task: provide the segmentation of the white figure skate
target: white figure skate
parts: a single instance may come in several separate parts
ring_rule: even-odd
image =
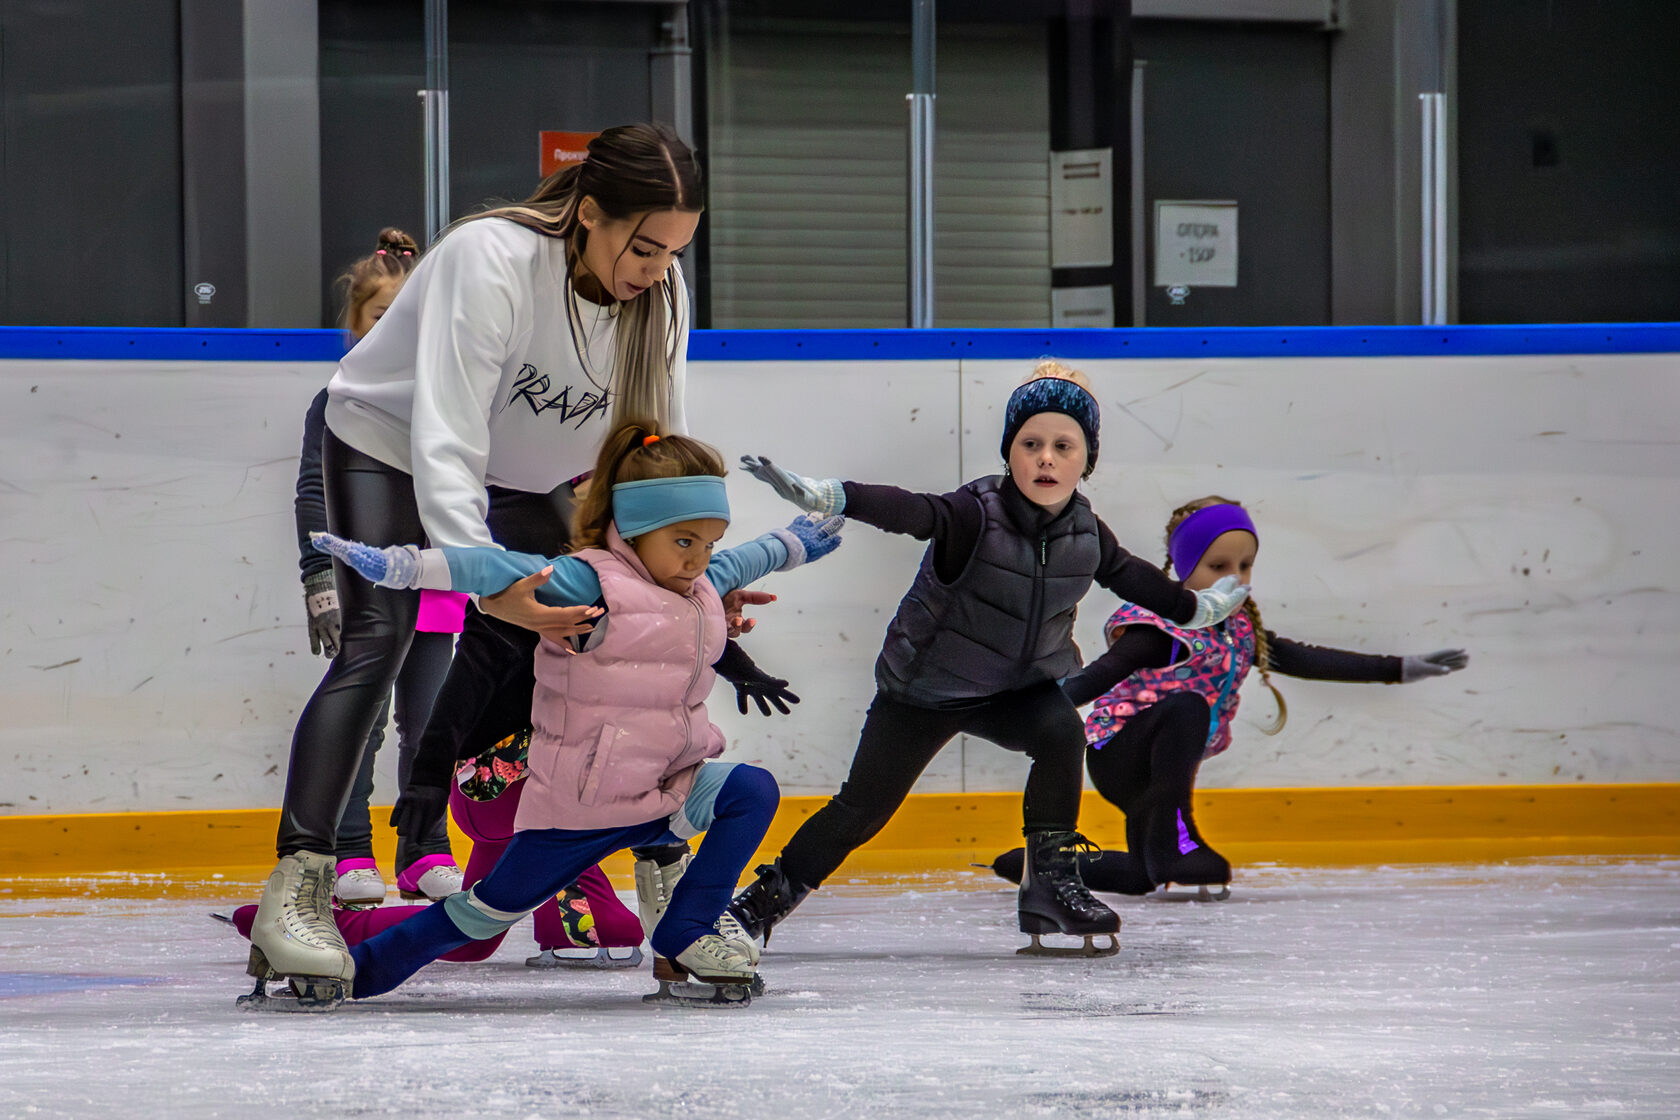
[[[252,931],[252,941],[247,972],[257,980],[253,991],[237,1000],[237,1006],[251,1010],[302,1011],[331,1011],[340,1005],[347,996],[356,970],[330,910],[336,865],[332,856],[309,852],[297,852],[283,857],[267,881]],[[271,993],[267,985],[273,980],[289,980],[289,991]]]
[[[705,934],[673,960],[654,955],[654,977],[659,984],[658,992],[643,995],[644,1002],[692,1007],[745,1007],[751,1004],[754,984],[758,979],[754,966],[739,944],[714,934]]]

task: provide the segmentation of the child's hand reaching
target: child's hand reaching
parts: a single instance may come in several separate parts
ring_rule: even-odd
[[[789,553],[788,561],[778,570],[785,571],[824,557],[839,547],[842,542],[840,534],[845,522],[844,517],[834,516],[820,519],[813,514],[796,518],[785,530],[775,530],[775,535],[782,540]]]
[[[841,479],[815,479],[795,475],[775,465],[767,458],[743,455],[741,459],[743,470],[772,487],[778,495],[808,511],[828,517],[843,512],[845,504],[845,494]]]
[[[1236,576],[1225,576],[1206,589],[1196,592],[1198,603],[1195,614],[1185,627],[1192,629],[1201,629],[1221,622],[1241,606],[1248,596],[1250,588],[1239,583]]]
[[[1411,683],[1426,678],[1443,676],[1465,668],[1468,663],[1468,653],[1461,649],[1445,649],[1422,655],[1410,655],[1402,657],[1401,670],[1401,683]]]
[[[310,532],[311,541],[315,549],[333,556],[378,587],[397,589],[410,589],[417,586],[420,570],[419,549],[411,545],[378,548],[357,541],[347,540],[325,532]]]

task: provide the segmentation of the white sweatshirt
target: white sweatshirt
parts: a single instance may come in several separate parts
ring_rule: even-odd
[[[326,425],[347,445],[412,475],[422,524],[433,547],[494,546],[486,521],[488,484],[541,494],[590,471],[611,424],[615,394],[606,393],[613,368],[616,308],[577,301],[589,356],[587,369],[579,359],[564,303],[565,243],[502,219],[486,218],[460,225],[425,254],[385,315],[343,359],[329,385]],[[684,397],[689,309],[679,267],[673,263],[671,276],[677,292],[676,357],[672,370],[668,427],[685,435]]]

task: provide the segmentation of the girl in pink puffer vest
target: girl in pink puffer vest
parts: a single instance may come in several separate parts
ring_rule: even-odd
[[[603,610],[592,632],[563,646],[544,638],[536,654],[532,741],[514,837],[496,868],[472,888],[353,948],[356,999],[388,992],[425,964],[465,943],[501,933],[603,857],[623,848],[663,845],[706,834],[692,862],[636,867],[637,889],[663,996],[672,996],[671,983],[690,978],[715,986],[715,1001],[743,1001],[756,980],[757,949],[724,912],[737,880],[767,830],[779,799],[775,779],[759,766],[714,762],[725,742],[704,707],[727,631],[721,596],[775,571],[786,571],[837,548],[842,518],[800,519],[735,548],[712,553],[730,518],[718,452],[686,436],[660,436],[651,423],[620,425],[605,442],[573,536],[580,550],[557,559],[486,548],[371,547],[322,534],[316,544],[380,586],[494,593],[539,571],[549,574],[537,597],[550,605],[595,605]]]

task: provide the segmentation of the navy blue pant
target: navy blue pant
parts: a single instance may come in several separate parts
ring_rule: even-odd
[[[510,927],[604,857],[623,848],[662,845],[688,839],[673,830],[673,820],[664,818],[635,825],[591,830],[529,830],[517,832],[497,866],[471,890],[445,900],[351,949],[356,968],[353,997],[363,998],[391,991],[425,965],[470,941],[484,939]],[[775,779],[768,771],[749,765],[734,765],[713,798],[704,839],[673,894],[670,905],[650,940],[654,953],[673,959],[709,931],[730,901],[742,871],[764,837],[780,798]]]

